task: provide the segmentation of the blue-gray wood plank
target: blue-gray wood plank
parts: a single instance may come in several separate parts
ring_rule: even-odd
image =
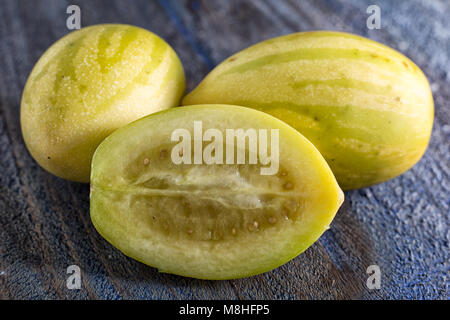
[[[449,148],[450,122],[450,2],[446,0],[427,1],[331,0],[281,1],[277,0],[183,1],[126,1],[0,0],[0,299],[315,299],[363,298],[368,299],[448,299],[450,153]],[[81,9],[83,26],[100,23],[125,23],[138,25],[157,33],[169,42],[179,54],[186,70],[188,89],[192,89],[214,66],[230,55],[261,40],[292,32],[319,29],[341,30],[366,36],[400,50],[414,60],[425,72],[433,88],[436,116],[430,145],[423,159],[412,169],[400,177],[376,186],[346,193],[346,200],[328,231],[306,252],[280,268],[255,277],[230,281],[203,281],[164,274],[124,256],[100,237],[89,220],[89,186],[60,180],[42,170],[28,154],[21,136],[19,114],[21,92],[31,68],[46,48],[69,31],[66,27],[66,9],[69,4],[78,4]],[[66,267],[77,264],[82,270],[82,289],[69,291],[66,286]],[[366,286],[366,268],[373,264],[379,265],[382,273],[380,290],[369,290]],[[377,4],[381,9],[381,30],[367,30],[367,6]]]

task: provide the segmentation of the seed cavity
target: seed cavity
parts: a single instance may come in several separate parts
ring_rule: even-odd
[[[271,193],[264,193],[247,197],[247,193],[238,199],[239,207],[233,209],[233,215],[227,214],[229,194],[214,193],[211,197],[200,192],[193,194],[175,194],[166,200],[154,195],[142,197],[141,201],[145,201],[146,206],[153,205],[153,209],[148,211],[150,228],[159,231],[165,236],[173,235],[180,239],[211,242],[233,240],[237,238],[260,234],[270,230],[283,227],[300,219],[304,200],[298,198],[297,194],[290,194],[290,189],[296,189],[298,183],[294,178],[293,173],[285,167],[281,167],[279,173],[273,177],[269,186],[284,194],[281,198]],[[153,177],[144,185],[151,190],[157,189],[162,191],[166,189],[171,190],[173,184],[164,177]],[[235,175],[244,177],[241,179],[247,179],[248,172],[243,170],[237,170],[230,173],[234,180]],[[153,156],[145,154],[138,160],[143,164],[147,156],[150,165],[155,165]],[[165,150],[171,151],[164,146],[156,150],[156,160],[160,152],[164,156]],[[188,190],[190,186],[181,184],[182,190]],[[246,203],[247,199],[251,200],[251,206]],[[164,215],[159,214],[159,211],[168,212]],[[250,181],[255,184],[260,181]],[[183,152],[188,151],[184,147]]]

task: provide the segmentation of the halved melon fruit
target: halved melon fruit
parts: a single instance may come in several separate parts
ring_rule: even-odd
[[[92,222],[102,236],[126,255],[164,272],[202,279],[230,279],[255,275],[278,267],[307,249],[329,226],[343,200],[343,194],[326,162],[314,146],[297,131],[280,120],[265,113],[244,107],[219,105],[200,105],[170,109],[150,115],[117,130],[103,141],[95,152],[92,164],[90,205]]]

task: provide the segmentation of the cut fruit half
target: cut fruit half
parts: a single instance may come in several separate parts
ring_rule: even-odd
[[[199,105],[171,109],[147,116],[116,131],[102,142],[95,153],[92,164],[90,205],[92,222],[102,236],[126,255],[153,267],[162,272],[203,279],[230,279],[255,275],[278,267],[307,249],[329,226],[343,199],[343,194],[326,162],[314,146],[298,132],[283,122],[265,113],[244,107],[219,105]]]

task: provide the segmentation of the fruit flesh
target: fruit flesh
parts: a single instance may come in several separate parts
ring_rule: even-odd
[[[246,106],[266,112],[284,121],[299,131],[317,147],[332,169],[340,185],[344,190],[364,187],[391,179],[412,167],[421,157],[425,151],[431,134],[434,114],[433,100],[428,82],[420,69],[405,56],[379,43],[354,35],[337,32],[318,31],[293,34],[261,42],[232,56],[218,66],[189,94],[183,100],[183,105],[206,103],[222,103]]]
[[[31,154],[42,167],[59,177],[80,182],[89,182],[91,158],[96,148],[103,139],[116,129],[148,114],[178,105],[185,88],[184,71],[176,54],[167,43],[151,32],[134,26],[110,24],[87,27],[69,34],[52,45],[37,62],[28,79],[22,96],[21,113],[21,123],[24,140]]]
[[[343,196],[329,167],[314,146],[296,131],[279,120],[264,113],[243,107],[213,105],[175,108],[146,117],[116,131],[99,146],[93,158],[91,182],[91,218],[94,225],[102,236],[125,254],[164,272],[202,279],[228,279],[249,276],[270,270],[283,264],[308,248],[328,227],[343,200]],[[171,150],[175,143],[170,140],[171,132],[177,128],[186,128],[192,132],[193,121],[202,120],[204,129],[215,128],[222,131],[232,128],[279,129],[279,171],[273,175],[260,175],[261,164],[174,164],[171,159]]]

